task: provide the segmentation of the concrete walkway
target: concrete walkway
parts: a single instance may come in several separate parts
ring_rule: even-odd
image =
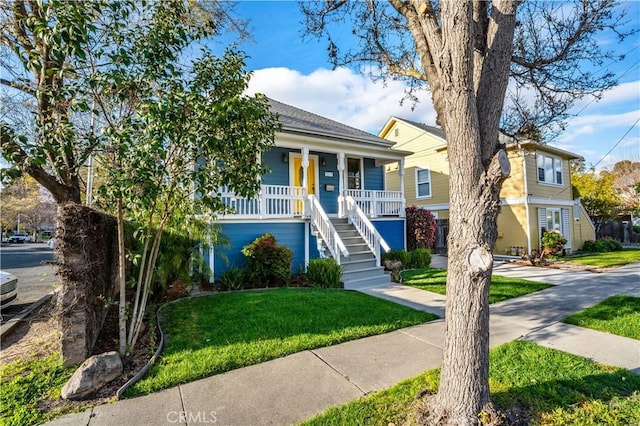
[[[440,365],[444,330],[443,319],[385,334],[300,353],[182,385],[155,394],[104,405],[57,419],[50,425],[151,425],[174,424],[189,425],[206,423],[223,425],[292,424],[309,418],[331,407],[351,401],[371,392],[387,388],[403,380]],[[637,264],[599,274],[518,266],[507,264],[496,264],[494,274],[519,277],[552,283],[557,286],[533,294],[491,305],[490,344],[494,346],[519,338],[587,357],[599,362],[619,366],[640,373],[640,342],[560,323],[567,315],[593,305],[613,295],[624,294],[640,295],[640,269]],[[444,313],[444,297],[394,284],[380,287],[361,289],[365,293],[399,302],[425,311]],[[433,264],[443,263],[442,257],[436,256]]]

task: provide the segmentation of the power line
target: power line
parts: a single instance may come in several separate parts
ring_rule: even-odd
[[[602,157],[599,161],[592,166],[593,169],[601,162],[605,159],[607,155],[613,151],[624,139],[631,131],[640,121],[640,117],[634,123],[625,133]]]

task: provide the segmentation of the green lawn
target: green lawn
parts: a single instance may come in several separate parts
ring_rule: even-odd
[[[603,268],[619,266],[637,262],[640,262],[640,250],[636,249],[624,249],[621,251],[588,254],[583,256],[569,257],[563,259],[569,262],[584,265],[594,266]]]
[[[524,424],[553,425],[640,425],[640,376],[622,369],[598,365],[584,358],[522,341],[514,341],[493,349],[490,356],[490,386],[492,402],[500,409],[524,414],[528,419]],[[306,425],[378,425],[403,424],[412,415],[418,393],[425,389],[433,393],[438,390],[439,370],[430,370],[412,379],[404,381],[389,389],[366,396],[356,401],[329,410],[319,416],[304,423]]]
[[[564,319],[563,322],[630,338],[640,340],[640,298],[624,295],[618,295],[607,299],[596,305],[574,314]]]
[[[39,424],[70,411],[70,409],[61,410],[44,413],[38,405],[46,400],[58,400],[63,385],[69,379],[73,372],[72,368],[63,367],[60,354],[56,353],[44,359],[35,359],[19,360],[0,366],[0,425],[14,426]],[[82,408],[78,406],[75,410]]]
[[[551,287],[552,285],[544,283],[535,282],[517,278],[510,278],[493,275],[489,293],[489,303],[495,303],[524,295]],[[443,269],[431,268],[411,270],[402,272],[403,284],[424,290],[446,295],[446,283],[447,271]]]
[[[159,362],[151,368],[144,378],[130,389],[128,396],[153,392],[179,384],[306,350],[335,344],[359,338],[383,333],[432,320],[438,317],[356,292],[337,290],[307,289],[279,289],[274,290],[228,293],[190,299],[167,305],[164,311],[165,320],[163,328],[167,336],[166,347]]]

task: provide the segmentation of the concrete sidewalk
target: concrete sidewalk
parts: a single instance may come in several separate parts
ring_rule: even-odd
[[[193,424],[212,423],[224,425],[283,424],[298,423],[331,407],[345,403],[371,392],[387,388],[403,380],[440,365],[444,330],[444,319],[385,334],[300,353],[193,382],[150,395],[95,407],[84,412],[66,416],[49,423],[53,425],[130,425]],[[566,316],[616,294],[640,295],[640,271],[637,264],[598,274],[497,264],[495,274],[521,277],[554,283],[554,287],[529,295],[491,305],[490,344],[494,346],[520,338],[591,358],[597,361],[640,372],[640,342],[633,340],[558,323]],[[387,286],[361,290],[369,294],[410,304],[416,308],[431,312],[444,312],[444,297],[391,283]]]

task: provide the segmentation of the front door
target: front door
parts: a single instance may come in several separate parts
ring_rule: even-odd
[[[299,187],[303,186],[303,177],[302,156],[299,154],[291,154],[292,161],[290,161],[291,166],[290,173],[290,182],[292,186]],[[317,182],[316,172],[317,156],[309,156],[309,163],[307,169],[307,194],[313,194],[317,196],[316,192],[317,188],[316,182]],[[301,201],[295,201],[293,207],[294,211],[294,215],[302,215],[304,211],[304,203]]]
[[[309,156],[309,164],[307,170],[307,194],[316,194],[316,166],[317,156]],[[293,186],[297,186],[298,187],[302,186],[303,178],[302,156],[293,156],[293,160],[292,162],[293,166],[291,172],[293,177],[292,182]]]

